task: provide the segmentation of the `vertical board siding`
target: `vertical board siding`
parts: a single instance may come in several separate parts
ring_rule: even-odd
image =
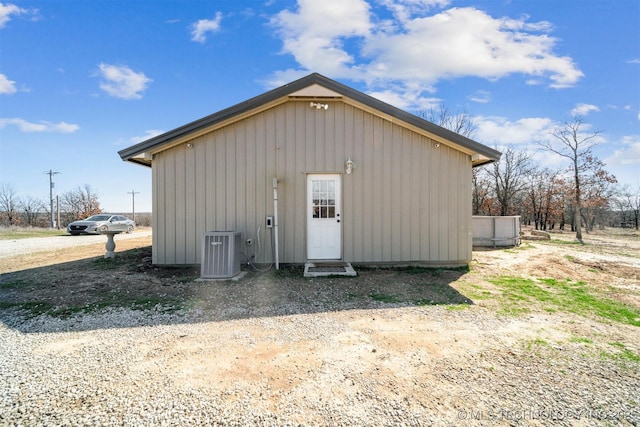
[[[186,210],[185,206],[186,202],[186,170],[187,166],[185,161],[186,155],[186,145],[176,151],[174,159],[175,181],[176,196],[175,201],[175,232],[173,236],[176,249],[174,256],[174,262],[177,264],[184,264],[186,261]]]
[[[206,213],[207,207],[206,203],[207,197],[205,190],[207,186],[207,144],[203,143],[204,138],[201,137],[194,141],[194,148],[193,153],[194,157],[194,182],[192,194],[195,199],[193,202],[194,210],[192,214],[194,218],[194,228],[190,231],[190,235],[196,236],[200,230],[207,230],[206,223]],[[193,249],[192,255],[188,256],[187,259],[194,259],[199,262],[201,258],[200,255],[200,240],[196,238],[191,238],[190,245]],[[198,194],[198,191],[203,191],[203,194]]]
[[[265,218],[273,215],[273,178],[278,177],[279,243],[280,261],[284,263],[302,263],[306,261],[306,173],[344,173],[344,163],[350,157],[357,165],[351,175],[343,174],[342,191],[343,258],[351,262],[394,262],[431,261],[437,263],[469,261],[471,254],[471,157],[443,144],[438,147],[428,138],[387,120],[342,102],[329,102],[329,110],[310,108],[308,102],[290,101],[191,140],[192,147],[182,144],[156,154],[153,160],[154,221],[153,262],[160,264],[196,264],[200,263],[202,235],[207,231],[242,231],[242,253],[260,263],[272,263],[273,230],[266,229]],[[246,239],[253,239],[253,246],[245,246]]]

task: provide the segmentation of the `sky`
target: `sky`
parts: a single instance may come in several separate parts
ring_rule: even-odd
[[[582,118],[585,133],[600,132],[594,152],[621,184],[640,189],[640,1],[634,0],[337,0],[98,1],[10,1],[0,3],[0,185],[11,186],[20,198],[30,197],[49,202],[49,171],[54,171],[55,195],[90,185],[106,212],[131,212],[134,192],[136,212],[151,212],[151,169],[121,161],[117,151],[231,106],[315,71],[412,113],[442,105],[453,111],[466,110],[478,126],[472,139],[492,147],[528,150],[541,167],[564,168],[563,159],[541,150],[539,142],[549,140],[553,128],[576,117]]]

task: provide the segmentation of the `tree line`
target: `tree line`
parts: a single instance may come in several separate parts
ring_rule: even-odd
[[[552,130],[550,139],[538,143],[542,149],[570,160],[566,169],[554,169],[537,164],[530,153],[507,147],[498,161],[490,165],[475,169],[473,173],[473,214],[478,215],[520,215],[522,223],[541,230],[569,228],[576,233],[576,238],[581,242],[583,226],[587,232],[607,226],[630,227],[638,229],[640,216],[640,188],[620,187],[615,177],[605,169],[605,164],[593,154],[592,149],[597,143],[598,131],[584,132],[581,128],[585,125],[580,118],[575,118]]]
[[[569,166],[560,170],[544,166],[535,161],[532,153],[511,147],[503,148],[501,158],[496,162],[473,169],[472,196],[473,215],[519,215],[523,224],[532,226],[539,230],[560,229],[569,229],[576,232],[576,238],[581,242],[583,226],[587,232],[607,226],[632,227],[639,230],[640,214],[640,185],[636,188],[618,185],[616,178],[605,169],[605,164],[593,154],[593,149],[598,143],[601,131],[589,131],[582,118],[574,117],[555,127],[550,133],[548,139],[536,142],[543,154],[560,156],[568,161]],[[441,126],[471,138],[477,127],[466,110],[452,111],[443,105],[436,109],[422,110],[418,115]]]
[[[74,189],[64,193],[58,197],[58,206],[51,214],[48,202],[29,196],[20,196],[11,184],[0,184],[0,226],[9,227],[19,226],[48,228],[51,223],[51,215],[53,214],[54,222],[58,222],[57,215],[59,211],[59,228],[63,228],[71,222],[83,219],[95,214],[104,213],[100,206],[98,193],[94,191],[90,185],[78,186]],[[150,226],[150,220],[148,215],[142,216],[136,215],[136,223],[141,226]]]

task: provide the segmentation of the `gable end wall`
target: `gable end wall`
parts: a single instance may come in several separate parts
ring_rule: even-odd
[[[306,261],[306,173],[343,173],[342,186],[343,260],[356,263],[399,262],[424,262],[436,264],[462,263],[471,260],[471,160],[468,155],[443,145],[437,148],[430,139],[340,101],[330,102],[328,111],[310,108],[307,101],[291,101],[191,140],[192,147],[182,144],[155,155],[153,161],[153,201],[154,221],[153,262],[157,264],[200,264],[202,236],[205,231],[242,231],[244,240],[253,239],[253,246],[243,248],[250,256],[258,250],[258,237],[261,243],[256,262],[267,263],[273,260],[271,230],[265,229],[265,217],[273,214],[273,176],[279,179],[278,195],[280,259],[281,263],[302,263]],[[344,175],[344,162],[350,157],[357,165],[352,175]]]

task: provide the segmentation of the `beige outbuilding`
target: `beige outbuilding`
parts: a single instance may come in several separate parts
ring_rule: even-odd
[[[500,152],[429,122],[321,75],[314,73],[291,83],[118,152],[122,159],[152,168],[153,213],[153,263],[169,265],[201,263],[203,235],[209,231],[236,231],[242,234],[241,254],[257,263],[272,263],[276,257],[280,263],[302,264],[310,260],[340,260],[353,263],[411,263],[431,265],[460,265],[470,262],[472,247],[472,167],[499,159]]]

